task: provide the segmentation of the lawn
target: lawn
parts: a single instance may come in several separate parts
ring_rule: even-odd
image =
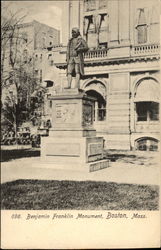
[[[66,209],[73,210],[71,209],[80,210],[78,209],[85,210],[159,210],[159,187],[154,185],[152,186],[146,185],[124,184],[119,184],[112,182],[79,181],[75,181],[35,180],[16,180],[16,181],[5,183],[1,185],[1,205],[2,209],[20,209],[53,210],[55,209],[60,210]]]
[[[104,150],[104,158],[108,159],[111,161],[121,162],[148,166],[153,165],[153,166],[157,164],[158,154],[158,152],[132,151],[128,151],[110,150]],[[2,146],[1,151],[1,162],[5,162],[22,158],[36,157],[40,157],[40,149],[38,148],[25,148],[25,145],[24,148],[14,148],[11,146],[5,146],[7,147]]]
[[[11,148],[11,150],[9,145],[8,148],[6,147],[7,149],[2,148],[1,151],[1,162],[4,162],[16,159],[32,157],[39,157],[40,155],[40,149],[28,148],[17,148],[19,149],[13,148],[15,149]]]

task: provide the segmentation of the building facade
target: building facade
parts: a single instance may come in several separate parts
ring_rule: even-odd
[[[48,52],[50,51],[53,46],[58,46],[60,43],[60,31],[47,25],[38,22],[34,20],[34,21],[28,23],[16,24],[13,23],[9,28],[4,27],[4,31],[3,34],[5,34],[3,38],[2,51],[1,63],[3,70],[1,71],[2,77],[2,86],[4,85],[6,87],[2,87],[2,103],[5,103],[7,99],[6,98],[13,96],[18,98],[31,100],[32,98],[33,91],[37,92],[37,89],[42,88],[43,80],[46,73],[53,64]],[[37,115],[41,116],[42,108],[38,108],[34,111]],[[19,85],[23,85],[23,94],[18,94]]]
[[[46,57],[47,51],[51,48],[60,44],[60,31],[54,28],[44,24],[38,22],[34,20],[34,21],[27,23],[18,24],[18,25],[14,27],[14,33],[13,28],[9,29],[6,33],[6,44],[4,50],[2,47],[2,55],[4,60],[2,60],[3,68],[4,75],[9,73],[12,69],[11,64],[11,57],[14,57],[14,63],[16,67],[27,67],[32,65],[32,70],[33,70],[38,82],[42,82],[43,74],[44,68],[45,70],[44,63],[46,66]],[[8,37],[13,33],[12,37],[9,39]],[[5,38],[4,41],[5,44]]]
[[[158,149],[159,145],[159,102],[160,90],[159,67],[159,41],[160,37],[159,0],[81,0],[79,1],[65,1],[62,25],[63,30],[62,34],[63,46],[53,49],[53,58],[54,64],[59,70],[60,82],[61,86],[66,86],[66,64],[65,60],[66,52],[66,46],[73,27],[79,27],[81,33],[88,44],[89,50],[85,55],[85,75],[81,82],[81,88],[87,93],[97,99],[95,106],[95,118],[94,125],[98,135],[104,136],[106,148],[110,149],[129,150],[147,150],[154,151]]]

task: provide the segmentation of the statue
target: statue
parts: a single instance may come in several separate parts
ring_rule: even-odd
[[[87,51],[88,49],[87,43],[85,41],[81,36],[78,28],[73,28],[72,31],[72,38],[70,39],[69,40],[67,47],[67,59],[66,57],[67,65],[67,70],[68,86],[66,89],[72,88],[71,87],[72,79],[75,75],[76,79],[75,88],[80,88],[80,78],[83,74],[84,76],[84,66],[83,53]]]

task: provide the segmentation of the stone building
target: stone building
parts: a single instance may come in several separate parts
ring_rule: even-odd
[[[49,50],[54,46],[56,46],[60,44],[60,31],[54,28],[47,25],[34,20],[32,22],[19,25],[20,32],[21,34],[25,39],[23,43],[23,45],[26,41],[26,55],[28,55],[32,56],[33,60],[34,74],[37,79],[37,83],[42,83],[44,75],[46,74],[46,67],[48,67],[48,50]],[[49,63],[52,64],[52,62]]]
[[[3,67],[2,81],[7,81],[5,85],[6,87],[2,89],[2,103],[4,103],[7,97],[11,95],[17,96],[17,90],[15,82],[23,79],[23,75],[25,72],[24,79],[27,75],[31,80],[33,84],[29,84],[30,88],[25,91],[25,96],[22,98],[32,98],[33,90],[35,89],[42,88],[43,80],[46,72],[53,64],[48,52],[50,51],[53,46],[58,46],[60,43],[60,31],[54,28],[34,20],[33,22],[23,23],[16,25],[13,22],[13,28],[11,24],[11,27],[4,31],[4,35],[5,34],[2,46],[2,51],[1,64]],[[37,110],[34,111],[41,114],[43,110]],[[13,65],[11,62],[12,59]]]
[[[159,40],[160,36],[159,31],[160,24],[159,19],[159,0],[80,0],[76,1],[65,1],[64,6],[62,24],[62,38],[63,46],[52,49],[54,64],[59,69],[60,83],[64,87],[66,83],[66,64],[65,60],[66,48],[67,43],[70,36],[72,27],[79,27],[81,33],[88,43],[89,50],[85,55],[85,75],[81,82],[81,88],[90,95],[96,97],[97,101],[95,104],[95,118],[94,125],[98,135],[104,136],[106,148],[110,149],[137,150],[147,150],[154,151],[158,149],[159,145],[159,93],[160,89],[159,72]]]
[[[27,67],[32,64],[32,68],[36,77],[38,82],[42,82],[43,73],[44,69],[43,63],[46,59],[46,56],[48,49],[59,44],[60,44],[60,31],[54,28],[34,20],[34,21],[27,23],[18,24],[15,29],[12,39],[12,48],[11,45],[11,39],[6,38],[7,43],[3,51],[5,52],[4,56],[3,65],[4,71],[6,74],[12,70],[10,64],[10,53],[14,54],[15,64],[16,66],[22,65],[23,67]],[[7,33],[10,35],[13,30],[8,29]]]

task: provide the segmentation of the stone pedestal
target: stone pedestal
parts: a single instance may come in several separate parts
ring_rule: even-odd
[[[81,170],[89,172],[108,167],[108,160],[103,160],[103,137],[96,137],[96,132],[93,128],[94,100],[95,101],[92,97],[86,95],[84,92],[77,89],[68,89],[63,92],[49,98],[52,100],[52,120],[53,128],[50,129],[48,137],[42,137],[41,146],[41,157],[42,161],[46,163],[50,163],[50,167],[58,169],[60,168],[69,169]]]

